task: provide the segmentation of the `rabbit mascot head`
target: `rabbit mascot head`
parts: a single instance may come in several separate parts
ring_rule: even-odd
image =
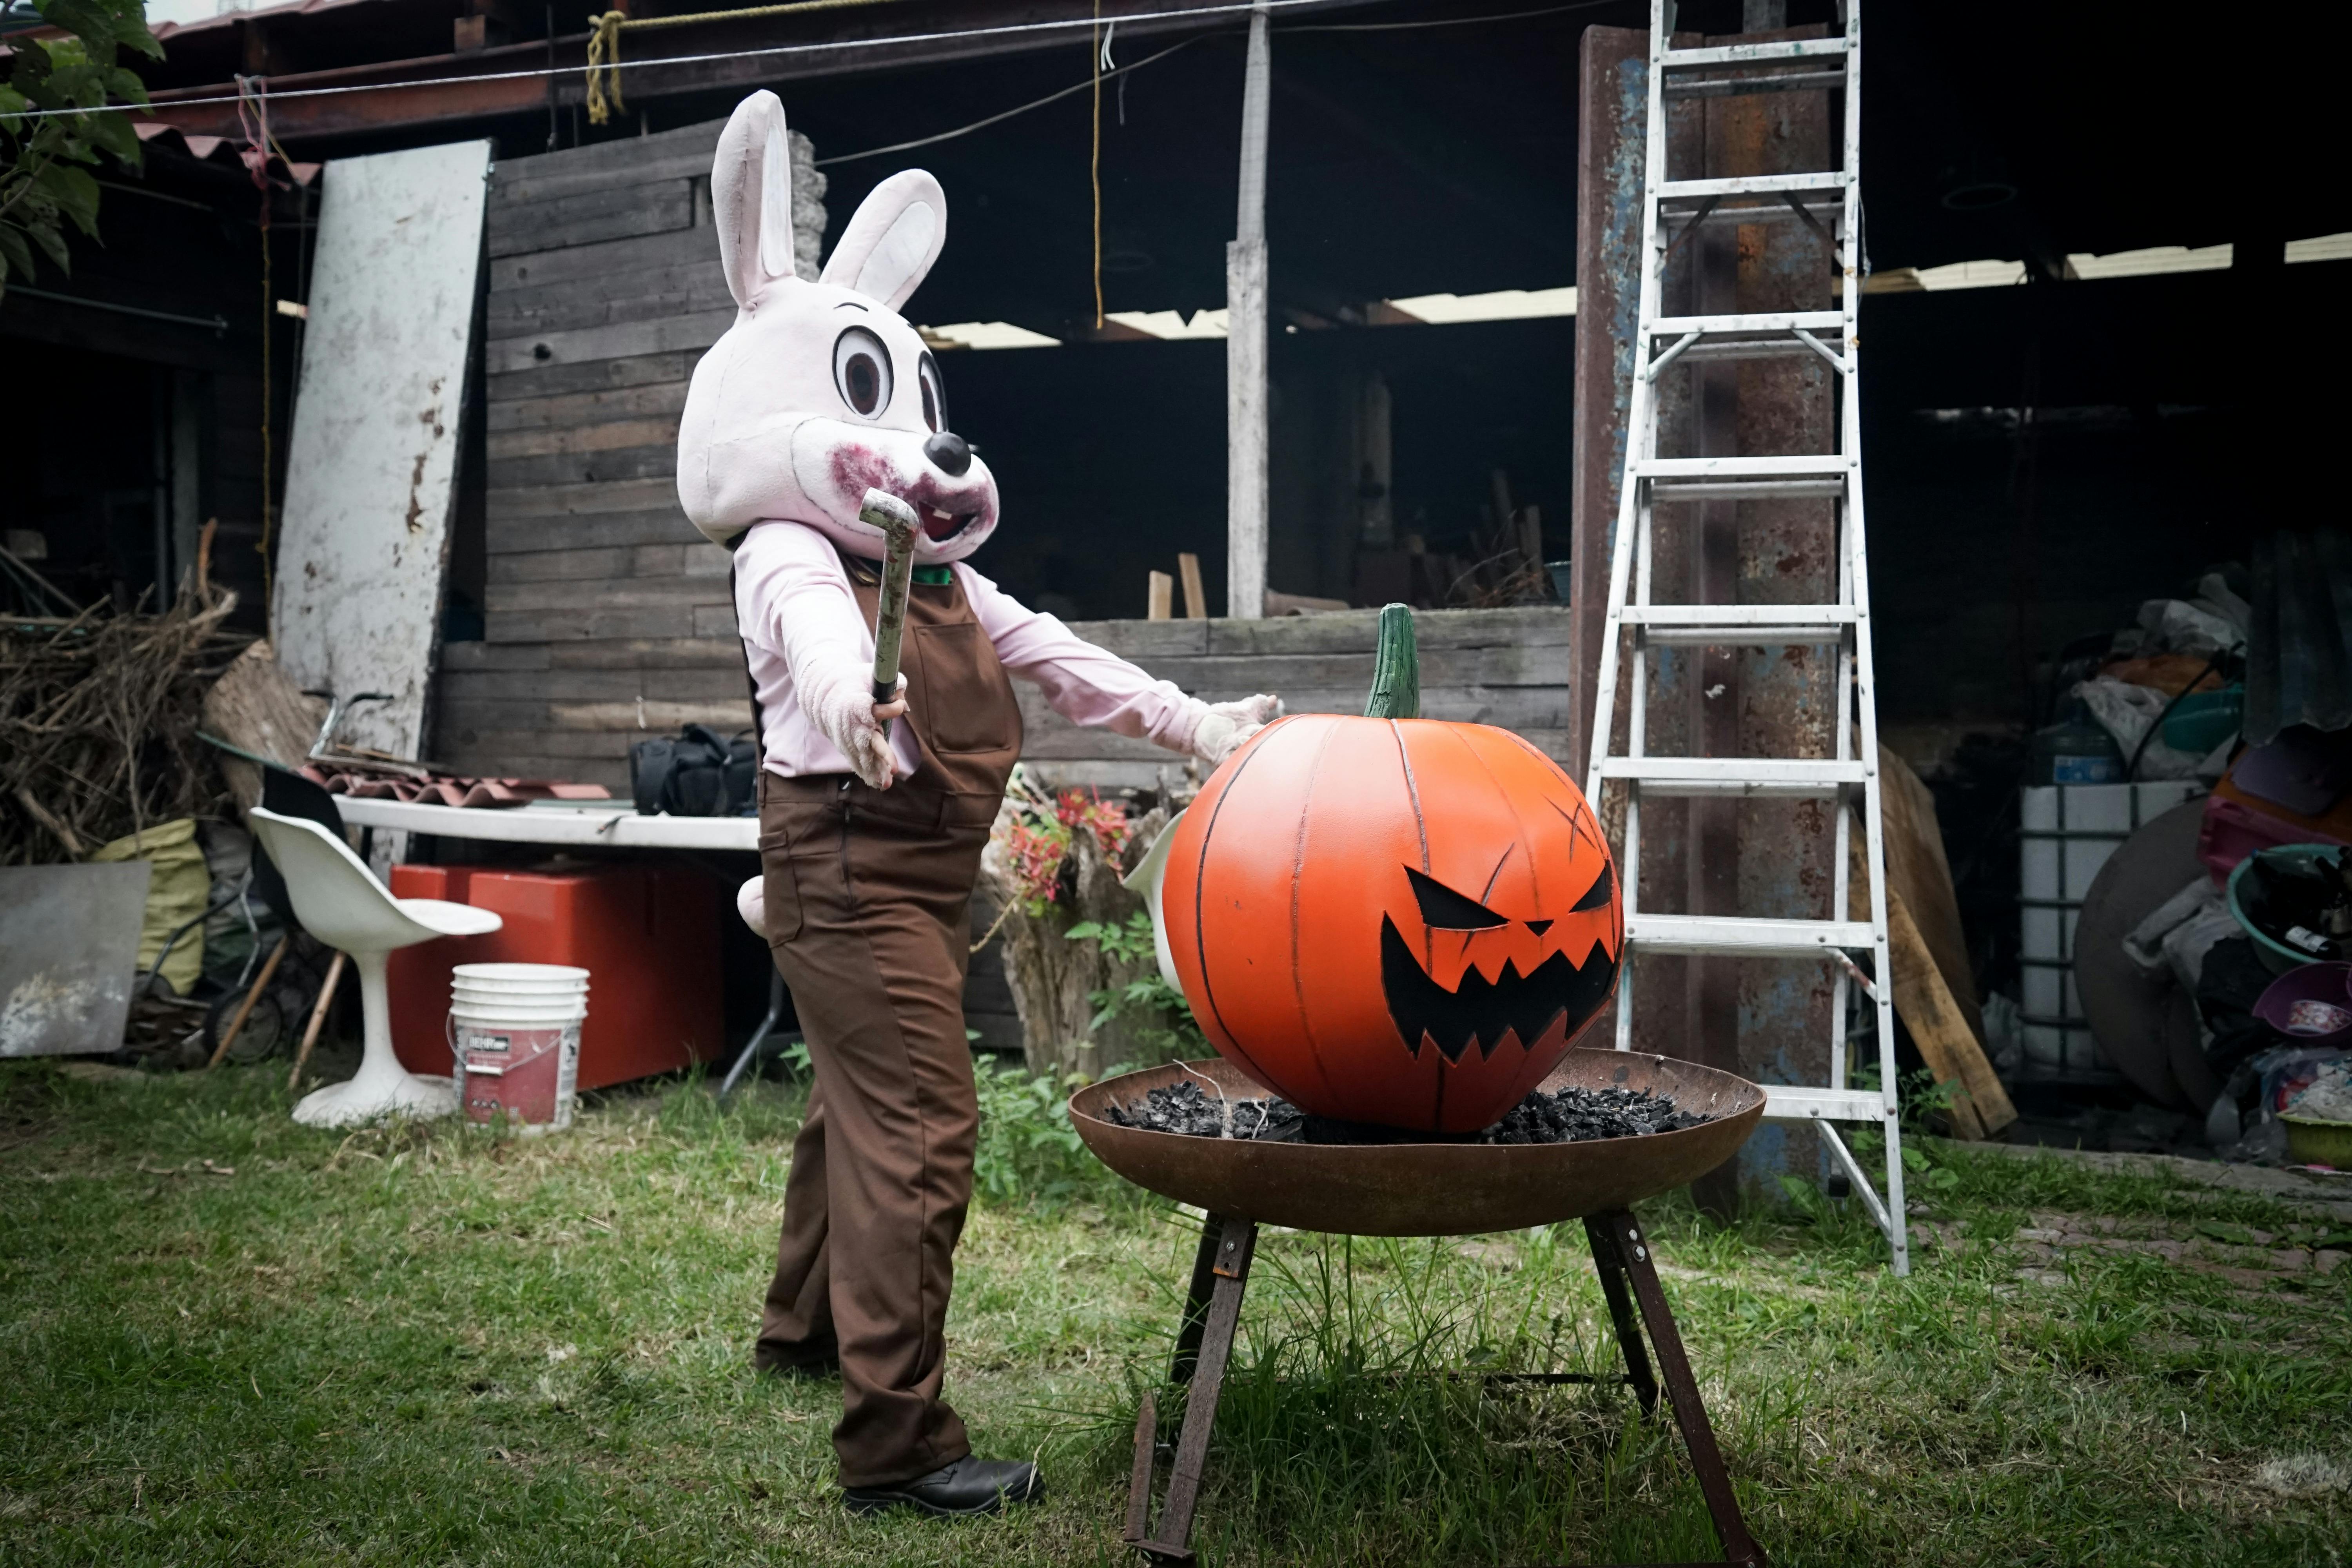
[[[997,525],[998,493],[991,472],[950,427],[941,376],[933,356],[898,310],[936,262],[945,241],[945,199],[929,173],[906,170],[881,183],[856,211],[818,279],[795,277],[784,112],[773,93],[760,91],[740,104],[720,138],[713,165],[712,195],[721,260],[739,316],[696,367],[680,426],[677,486],[686,514],[705,535],[722,544],[761,520],[794,521],[817,529],[848,553],[877,560],[886,552],[882,531],[858,519],[864,491],[877,488],[913,505],[922,526],[916,561],[940,564],[969,556]]]

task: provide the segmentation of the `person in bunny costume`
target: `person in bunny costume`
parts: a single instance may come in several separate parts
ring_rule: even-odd
[[[841,1373],[845,1410],[833,1436],[847,1505],[861,1512],[904,1504],[943,1514],[982,1512],[1042,1495],[1034,1465],[974,1458],[962,1423],[941,1397],[952,1257],[971,1195],[977,1107],[962,1008],[971,887],[1023,735],[1009,675],[1034,681],[1058,713],[1217,763],[1281,710],[1274,697],[1208,705],[1075,636],[1055,617],[1026,609],[964,563],[999,524],[992,475],[950,425],[940,367],[899,310],[939,258],[945,240],[945,195],[930,174],[907,170],[880,184],[852,217],[818,279],[795,277],[784,115],[765,90],[740,104],[719,142],[711,187],[722,264],[740,314],[695,370],[680,428],[677,482],[686,514],[708,537],[734,548],[737,614],[762,714],[761,876],[738,900],[791,986],[816,1080],[793,1153],[780,1248],[753,1359],[763,1371]],[[911,504],[921,522],[898,699],[877,703],[870,684],[883,534],[858,516],[869,487]]]

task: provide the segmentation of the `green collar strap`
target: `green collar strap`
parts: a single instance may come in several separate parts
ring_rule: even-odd
[[[912,568],[911,579],[914,584],[935,586],[947,586],[953,581],[950,565],[916,563]],[[861,574],[878,583],[881,577],[882,564],[861,557],[849,557],[850,563]]]

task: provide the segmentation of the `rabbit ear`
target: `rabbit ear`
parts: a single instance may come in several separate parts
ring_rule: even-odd
[[[822,273],[822,282],[849,288],[896,310],[902,306],[934,265],[944,245],[946,202],[940,183],[925,170],[908,170],[894,175],[876,187],[856,212]]]
[[[769,282],[793,276],[790,161],[782,107],[774,93],[763,90],[746,99],[734,112],[719,140],[713,166],[712,198],[723,267],[732,296],[740,306],[749,306]]]

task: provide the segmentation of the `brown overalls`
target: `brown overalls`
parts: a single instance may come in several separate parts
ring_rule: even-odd
[[[1023,740],[1020,714],[1006,673],[955,580],[911,588],[903,669],[919,769],[879,792],[847,775],[761,776],[761,845],[769,940],[805,1035],[816,1080],[792,1156],[776,1273],[768,1292],[754,1362],[775,1370],[841,1362],[845,1412],[834,1434],[842,1486],[874,1485],[916,1478],[970,1452],[963,1423],[941,1398],[944,1327],[956,1247],[971,1195],[978,1108],[961,1003],[970,942],[969,906],[982,849]],[[873,571],[846,562],[862,614],[872,623],[879,588]]]

